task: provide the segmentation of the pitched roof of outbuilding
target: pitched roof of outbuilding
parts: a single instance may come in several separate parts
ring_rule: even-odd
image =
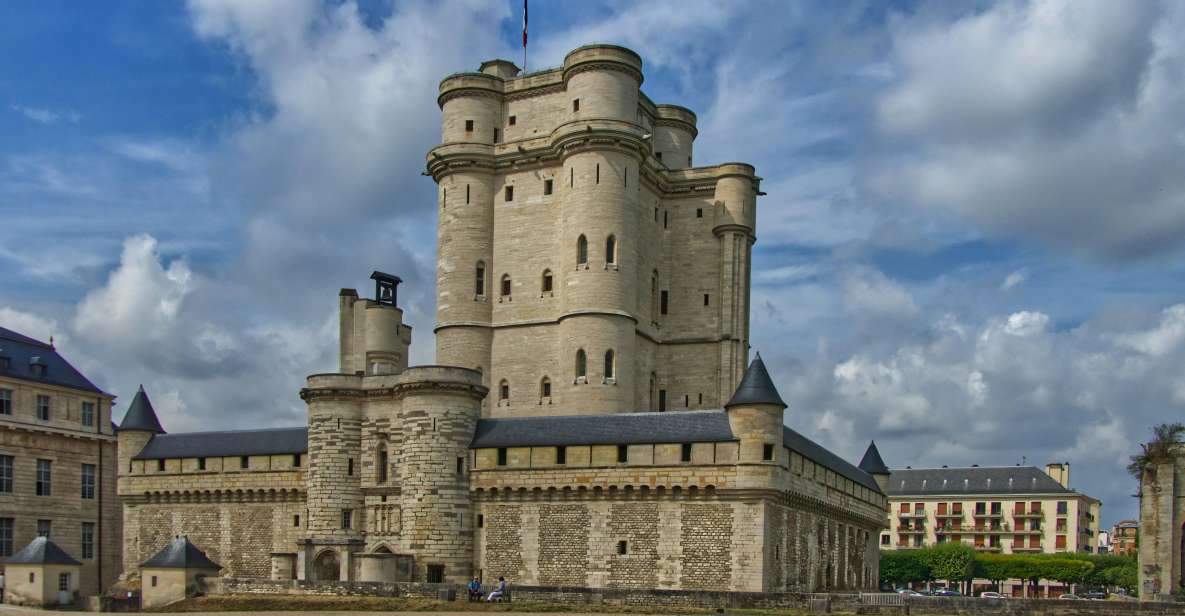
[[[858,467],[862,470],[871,475],[880,474],[890,474],[890,471],[884,462],[874,441],[871,441]]]
[[[295,454],[307,452],[308,429],[300,427],[271,429],[159,434],[153,437],[133,459],[197,458],[204,457]]]
[[[93,392],[104,393],[76,369],[49,344],[34,339],[6,328],[0,327],[0,357],[8,357],[8,362],[0,362],[0,376],[40,382]],[[41,375],[34,375],[33,364],[42,364],[45,368]]]
[[[783,408],[787,406],[780,396],[759,354],[758,353],[745,372],[740,383],[729,402],[725,404],[726,408],[739,405],[770,404],[778,405]]]
[[[783,439],[786,446],[819,464],[877,493],[881,493],[880,488],[869,474],[853,465],[831,451],[800,434],[787,426],[783,426]]]
[[[141,385],[119,424],[119,430],[141,430],[154,432],[158,434],[164,434],[165,432],[144,389]]]
[[[75,559],[46,537],[40,536],[35,538],[21,550],[4,560],[4,564],[55,565],[82,565],[79,561]]]
[[[208,558],[206,554],[190,542],[186,536],[174,538],[161,550],[140,566],[145,568],[184,569],[209,569],[218,570],[222,567]]]
[[[1057,493],[1072,494],[1076,492],[1063,486],[1040,469],[1030,466],[1010,466],[1006,467],[963,467],[928,469],[892,469],[888,492],[890,496],[907,495],[1001,494],[1034,494]]]

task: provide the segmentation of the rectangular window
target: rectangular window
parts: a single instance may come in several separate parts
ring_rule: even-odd
[[[881,545],[890,545],[891,540],[891,536],[887,534],[881,536]]]
[[[505,466],[507,463],[507,448],[497,448],[497,466]]]
[[[664,315],[668,314],[669,293],[666,289],[660,292],[660,314]]]
[[[500,141],[500,132],[498,128],[493,129],[493,143],[499,143]]]
[[[658,412],[666,412],[666,389],[659,389],[659,399]]]
[[[570,187],[574,187],[574,167],[573,167],[571,168],[570,169]]]
[[[352,529],[352,509],[343,509],[341,515],[341,529]]]
[[[465,466],[465,458],[462,456],[458,456],[456,459],[456,474],[463,474]]]
[[[482,514],[478,514],[477,519],[477,525],[480,529],[484,527],[484,515]]]
[[[36,399],[36,410],[38,419],[45,421],[50,419],[50,396],[38,395]]]
[[[12,415],[12,390],[6,389],[0,389],[0,414],[5,415]]]
[[[474,129],[474,120],[466,120],[465,123],[465,131],[468,132],[472,132]]]
[[[12,555],[13,551],[13,540],[14,518],[0,518],[0,557],[7,557]]]
[[[70,591],[70,581],[71,573],[60,573],[59,578],[58,591]]]
[[[92,522],[83,522],[81,525],[81,554],[83,559],[89,559],[94,558],[94,536],[95,524]]]
[[[197,459],[197,469],[202,471],[206,470],[206,458],[202,457]]]
[[[553,179],[544,179],[544,195],[551,195],[553,192]]]
[[[595,183],[599,185],[600,173],[600,165],[596,163],[595,168]]]
[[[663,160],[663,156],[662,152],[655,152],[655,156],[658,161],[660,162]]]
[[[1064,515],[1068,514],[1068,501],[1057,501],[1057,515]]]
[[[347,458],[347,476],[353,476],[354,472],[354,466],[355,466],[353,458]]]
[[[710,298],[709,294],[704,294],[703,297],[703,305],[705,306],[709,306],[710,304]]]
[[[429,583],[436,584],[443,583],[444,580],[445,566],[437,564],[427,565],[427,570],[426,581]]]
[[[504,199],[507,203],[513,200],[513,186],[506,186],[504,190]]]
[[[1055,549],[1065,549],[1067,545],[1066,535],[1057,535],[1055,541]]]
[[[692,444],[688,443],[681,444],[681,462],[690,462],[692,458]]]
[[[376,464],[377,483],[386,483],[388,479],[389,459],[389,455],[386,449],[379,449]]]
[[[624,445],[617,445],[617,463],[628,463],[628,446]]]
[[[12,493],[14,489],[14,456],[0,455],[0,493]]]
[[[773,456],[774,448],[772,444],[763,444],[763,461],[773,461]]]
[[[95,499],[96,477],[96,466],[91,464],[82,464],[81,471],[81,499]]]
[[[685,394],[684,406],[687,408],[689,407],[689,394]]]
[[[556,447],[556,465],[566,465],[566,447],[562,446]]]
[[[157,470],[158,472],[162,472],[166,470],[165,459],[158,459],[157,462]]]
[[[511,279],[508,277],[504,277],[501,281],[501,295],[505,297],[506,296],[510,296],[512,293]]]
[[[94,426],[95,420],[95,407],[94,403],[88,402],[81,402],[81,422],[83,426]]]
[[[511,127],[516,125],[516,116],[512,115],[508,117],[508,123]]]
[[[697,218],[701,218],[703,217],[703,213],[702,208],[697,208],[696,212],[696,216]]]
[[[579,112],[580,108],[580,100],[578,99],[574,99],[572,103],[572,108],[573,112]]]
[[[470,185],[466,184],[466,204],[470,204]]]
[[[40,519],[37,522],[37,536],[42,537],[51,538],[52,523],[50,520]]]
[[[663,221],[664,229],[668,228],[668,214],[670,213],[664,210],[663,213]]]
[[[49,496],[52,492],[52,462],[48,460],[43,460],[39,459],[36,463],[36,475],[35,494],[38,496]]]

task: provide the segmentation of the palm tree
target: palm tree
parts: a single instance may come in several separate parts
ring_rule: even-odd
[[[1150,442],[1141,444],[1142,450],[1140,454],[1131,456],[1131,462],[1126,469],[1138,480],[1141,480],[1144,472],[1151,469],[1156,465],[1170,460],[1172,450],[1175,445],[1180,444],[1185,436],[1185,424],[1178,423],[1162,424],[1153,428],[1154,437]]]

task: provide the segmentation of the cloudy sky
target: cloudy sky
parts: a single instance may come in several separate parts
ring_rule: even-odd
[[[1185,4],[1178,2],[973,2],[537,2],[531,4],[532,68],[558,65],[567,49],[589,42],[623,43],[643,55],[650,98],[689,106],[699,113],[698,163],[749,160],[765,179],[755,257],[752,336],[790,404],[786,421],[855,461],[874,437],[890,466],[1001,465],[1070,461],[1074,486],[1104,500],[1104,524],[1135,514],[1132,484],[1122,467],[1153,424],[1182,418],[1185,402],[1185,39]],[[440,138],[435,89],[441,77],[498,56],[517,59],[521,5],[480,0],[421,3],[194,0],[189,3],[8,2],[0,24],[0,325],[59,342],[59,348],[101,387],[119,396],[117,418],[143,382],[170,431],[301,424],[305,409],[296,395],[306,373],[333,369],[335,302],[339,287],[365,287],[372,268],[401,274],[406,318],[414,327],[413,362],[430,362],[433,354],[434,183],[421,175],[424,154]]]

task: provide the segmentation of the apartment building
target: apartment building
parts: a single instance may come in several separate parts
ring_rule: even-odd
[[[55,346],[0,327],[0,559],[10,557],[38,536],[48,537],[81,564],[80,579],[71,583],[82,595],[93,595],[108,587],[120,573],[121,524],[116,492],[116,442],[109,416],[114,397],[100,390],[57,352]]]
[[[1118,555],[1137,555],[1138,549],[1139,523],[1135,520],[1122,520],[1113,526],[1110,537],[1110,547],[1111,553]]]
[[[1033,466],[940,468],[934,469],[893,468],[888,492],[890,503],[889,528],[881,534],[881,549],[910,549],[950,542],[961,542],[983,551],[1008,553],[1094,552],[1099,531],[1100,501],[1069,488],[1069,463],[1046,464],[1045,471]]]

